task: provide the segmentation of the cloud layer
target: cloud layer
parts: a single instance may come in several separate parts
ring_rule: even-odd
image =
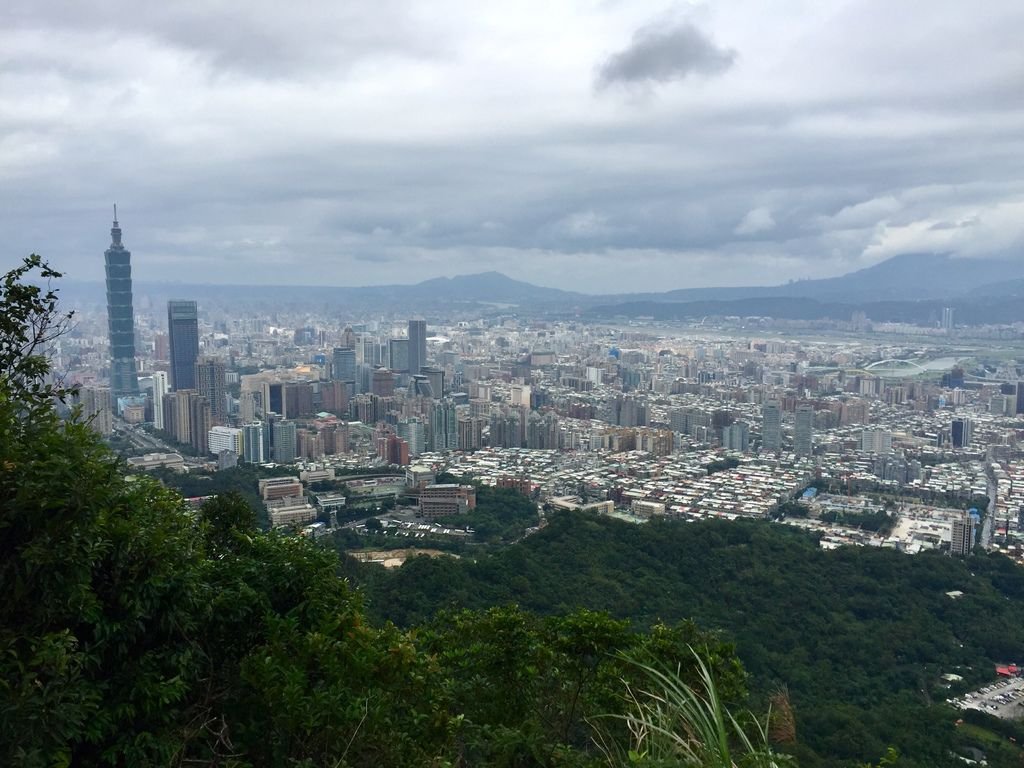
[[[467,11],[465,3],[389,0],[369,6],[313,0],[296,6],[235,0],[142,6],[122,0],[85,4],[63,0],[13,0],[0,8],[0,223],[5,242],[0,268],[35,250],[74,277],[100,279],[111,203],[117,202],[136,273],[142,279],[347,284],[398,282],[493,269],[536,282],[588,291],[644,290],[718,284],[773,283],[849,272],[903,251],[942,250],[965,256],[1020,255],[1024,195],[1024,57],[1015,32],[1024,26],[1024,6],[1014,0],[992,0],[981,15],[957,0],[831,2],[730,0],[665,14],[663,3],[487,3]]]

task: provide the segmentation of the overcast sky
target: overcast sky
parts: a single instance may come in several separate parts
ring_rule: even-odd
[[[1024,257],[1024,3],[1019,0],[850,0],[720,0],[711,4],[626,1],[405,2],[401,0],[177,0],[161,4],[123,0],[8,0],[0,5],[0,266],[6,268],[31,251],[41,252],[73,278],[99,279],[115,201],[138,280],[360,285],[419,280],[495,269],[530,282],[594,292],[773,283],[841,274],[907,251]]]

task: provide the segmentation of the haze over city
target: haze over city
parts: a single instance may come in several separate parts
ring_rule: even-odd
[[[134,250],[136,280],[339,285],[398,283],[495,269],[540,284],[593,293],[718,285],[763,285],[843,274],[907,252],[948,253],[964,258],[1017,255],[1024,216],[1024,60],[1019,43],[1024,7],[1019,2],[939,2],[505,3],[468,6],[462,3],[305,4],[180,2],[157,8],[113,0],[102,4],[15,0],[0,8],[0,175],[0,230],[5,233],[4,267],[35,250],[76,280],[101,279],[95,246],[117,201]]]

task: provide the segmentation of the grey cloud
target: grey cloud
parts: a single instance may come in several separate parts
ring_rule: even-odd
[[[377,0],[373,13],[364,13],[360,5],[342,2],[317,2],[305,4],[300,12],[293,4],[271,0],[211,3],[206,0],[177,0],[173,2],[140,4],[127,0],[107,0],[85,3],[74,0],[13,0],[0,11],[0,25],[15,29],[57,29],[109,36],[113,46],[121,36],[136,35],[155,40],[174,49],[191,52],[207,62],[214,72],[235,72],[265,78],[287,77],[317,69],[344,69],[364,58],[387,56],[426,58],[438,56],[443,44],[438,35],[413,14],[406,0]]]
[[[657,21],[637,29],[628,48],[611,55],[599,68],[596,83],[599,89],[616,84],[639,84],[662,83],[683,79],[691,74],[709,76],[722,74],[732,66],[738,54],[733,50],[719,47],[697,27],[688,21],[672,23]]]

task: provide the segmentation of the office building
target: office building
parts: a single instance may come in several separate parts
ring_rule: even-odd
[[[965,556],[970,555],[974,548],[975,536],[975,519],[969,512],[965,512],[961,518],[953,521],[950,551],[953,556]]]
[[[356,381],[356,354],[354,348],[338,347],[333,349],[332,360],[332,379],[336,381]]]
[[[414,374],[419,373],[423,367],[427,366],[426,341],[427,335],[426,322],[422,320],[408,320],[408,370]],[[440,391],[435,396],[440,397]]]
[[[197,390],[200,396],[204,397],[210,402],[211,420],[214,425],[225,425],[228,420],[227,406],[226,367],[224,363],[218,360],[210,358],[204,358],[196,363],[194,374]]]
[[[951,424],[951,441],[954,448],[966,448],[970,447],[973,436],[973,423],[968,417],[961,417],[953,420]]]
[[[767,401],[762,407],[762,433],[761,446],[763,451],[781,451],[782,443],[781,418],[781,404],[777,401]]]
[[[426,377],[430,384],[431,389],[434,398],[442,398],[445,394],[445,373],[442,369],[424,366],[419,369],[420,375]]]
[[[454,450],[458,448],[458,425],[456,408],[454,403],[448,398],[433,404],[430,411],[430,432],[428,442],[429,450],[436,451]]]
[[[198,320],[197,303],[193,301],[179,300],[168,301],[168,315],[170,366],[170,386],[174,390],[196,389],[195,370],[199,349]]]
[[[111,362],[110,377],[110,387],[113,397],[138,394],[139,388],[136,370],[135,351],[135,338],[130,251],[124,248],[121,240],[122,232],[119,226],[115,205],[113,225],[111,229],[111,245],[104,253],[109,338]]]
[[[243,425],[242,430],[243,434],[242,439],[242,457],[244,462],[255,464],[263,463],[265,460],[264,449],[264,426],[262,422],[255,421]]]
[[[273,424],[273,461],[280,463],[293,463],[297,457],[297,429],[294,422],[278,421]]]
[[[388,358],[388,365],[391,370],[397,373],[408,373],[410,369],[409,366],[409,339],[389,339],[388,349],[389,353]]]
[[[168,374],[164,371],[154,371],[152,375],[153,385],[153,405],[154,425],[156,429],[161,430],[165,428],[163,416],[163,400],[169,391],[169,383]]]
[[[813,452],[814,405],[803,403],[797,407],[795,417],[794,446],[795,453],[800,456],[811,456]]]

